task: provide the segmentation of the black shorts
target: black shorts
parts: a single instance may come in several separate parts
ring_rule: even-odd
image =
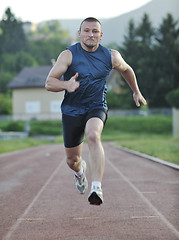
[[[66,148],[71,148],[79,145],[83,142],[85,130],[85,127],[88,120],[95,117],[99,118],[103,121],[104,125],[107,119],[107,110],[103,109],[95,109],[83,115],[78,116],[76,117],[63,114],[62,115],[63,135],[64,140],[64,144]]]

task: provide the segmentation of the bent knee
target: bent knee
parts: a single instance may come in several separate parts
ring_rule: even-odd
[[[67,163],[70,168],[73,168],[77,163],[78,165],[78,163],[80,160],[81,159],[77,156],[69,156],[71,157],[67,157],[66,160]]]

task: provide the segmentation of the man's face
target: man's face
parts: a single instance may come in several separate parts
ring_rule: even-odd
[[[81,40],[82,47],[86,49],[87,50],[95,51],[98,48],[99,42],[101,39],[103,34],[101,30],[101,25],[97,22],[90,22],[84,21],[81,27],[81,32],[80,30],[78,31],[79,37]]]

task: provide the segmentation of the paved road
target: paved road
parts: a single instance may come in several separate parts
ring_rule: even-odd
[[[162,165],[131,154],[123,151],[111,143],[103,143],[106,155],[106,164],[103,184],[104,202],[101,206],[95,206],[89,205],[87,200],[89,191],[83,195],[78,194],[73,184],[73,174],[67,167],[65,161],[65,153],[62,145],[48,145],[8,154],[0,155],[0,239],[7,240],[120,240],[179,240],[179,178],[178,171]],[[87,145],[84,143],[83,158],[87,159],[88,152]],[[89,171],[86,172],[89,180]]]

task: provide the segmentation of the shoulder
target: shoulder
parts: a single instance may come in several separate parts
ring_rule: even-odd
[[[111,56],[113,61],[115,62],[119,60],[121,59],[119,58],[122,58],[121,54],[116,50],[112,49],[111,50]]]
[[[62,51],[58,57],[57,62],[58,63],[59,62],[63,62],[67,64],[69,66],[71,64],[72,58],[72,54],[70,50],[69,49],[65,49],[67,50]]]
[[[123,59],[121,55],[117,50],[111,49],[111,53],[112,67],[114,68],[118,66],[118,64],[119,66],[122,60],[123,62]]]
[[[122,73],[122,72],[126,71],[126,70],[131,68],[125,61],[121,55],[117,50],[112,50],[111,55],[112,64],[112,68]]]
[[[70,46],[69,48],[68,46],[68,51],[69,49],[72,53],[80,48],[81,44],[79,42],[75,44]]]
[[[59,57],[62,58],[60,57],[68,58],[72,58],[73,52],[77,50],[79,48],[80,44],[81,43],[77,43],[73,45],[72,45],[65,50],[60,53]]]
[[[110,49],[105,47],[100,44],[99,45],[99,50],[100,50],[107,54],[111,55],[111,50]]]
[[[67,50],[62,51],[59,56],[60,57],[67,57],[67,58],[71,56],[72,55],[70,49],[65,49]]]

